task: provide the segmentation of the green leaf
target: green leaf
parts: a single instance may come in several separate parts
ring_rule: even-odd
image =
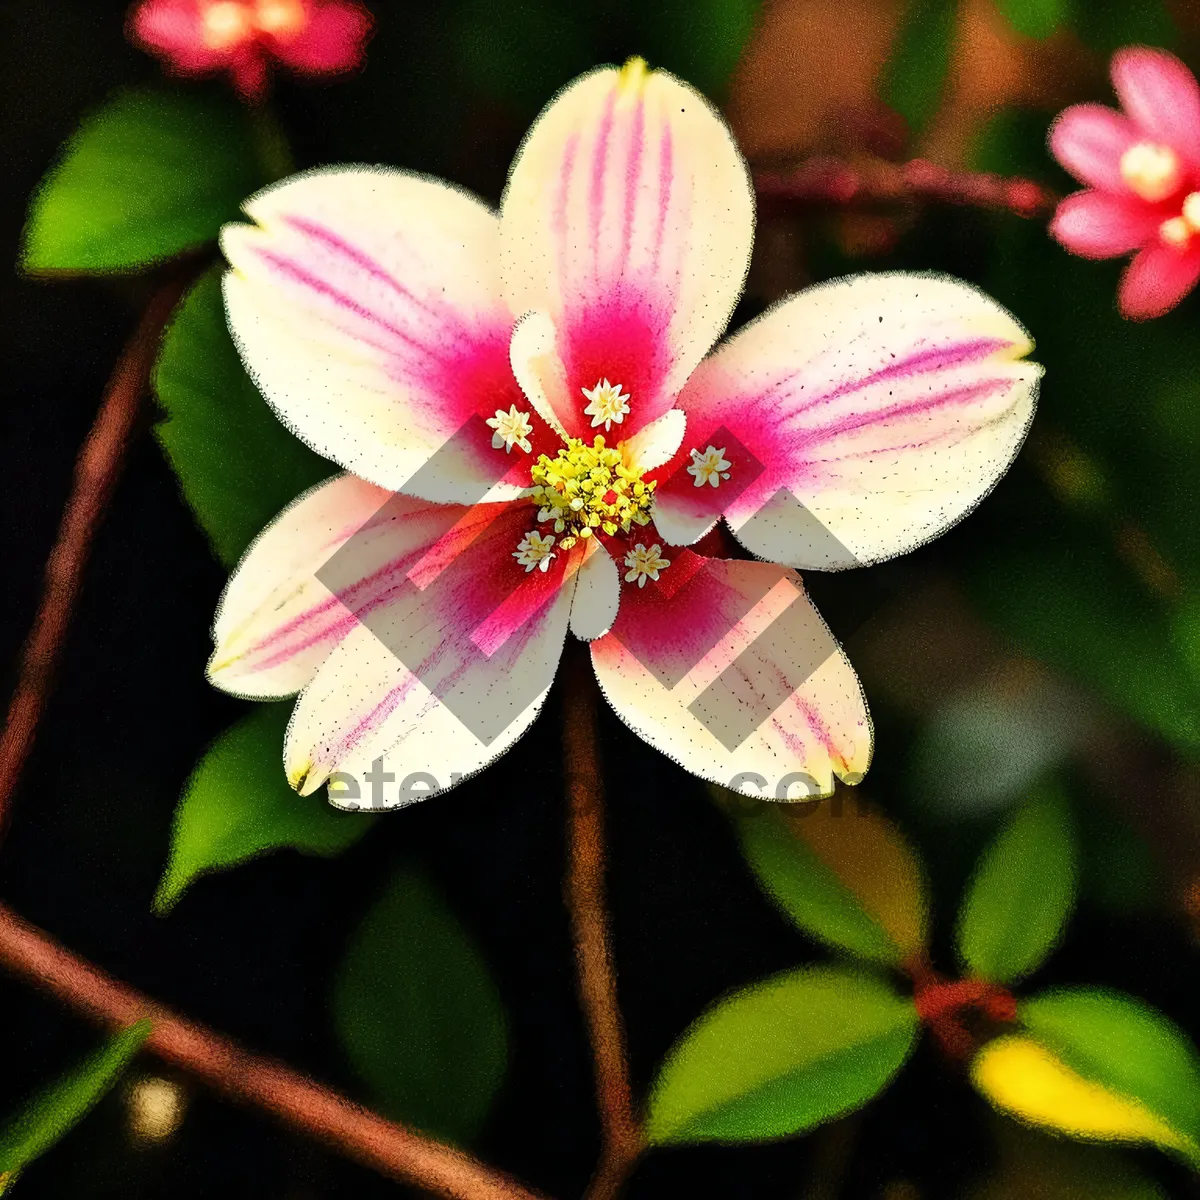
[[[368,1085],[379,1108],[388,1115],[443,1139],[465,1145],[480,1131],[505,1073],[507,1058],[506,1022],[501,1000],[476,946],[430,882],[413,868],[399,871],[353,936],[334,986],[333,1009],[338,1035],[354,1068]]]
[[[883,100],[902,116],[914,135],[920,134],[939,107],[950,63],[958,9],[957,0],[911,0],[883,74],[881,86]]]
[[[730,79],[752,30],[759,6],[758,0],[664,0],[657,4],[633,6],[636,28],[652,67],[661,66],[684,78],[715,101],[726,98]]]
[[[258,704],[252,713],[219,737],[203,756],[187,783],[175,814],[169,860],[154,900],[154,909],[161,913],[170,909],[189,884],[199,875],[228,868],[275,849],[290,848],[321,856],[337,855],[360,838],[376,818],[369,815],[336,810],[319,795],[301,797],[288,786],[282,763],[283,740],[292,706],[290,702]]]
[[[891,965],[899,965],[906,955],[833,868],[803,838],[804,822],[822,818],[819,812],[797,818],[778,805],[738,819],[738,830],[744,855],[766,891],[797,926],[825,942],[860,957]],[[881,864],[875,876],[894,878]],[[855,822],[854,816],[843,816],[841,820]]]
[[[1065,801],[1055,788],[1047,786],[1021,807],[982,856],[960,912],[957,945],[964,965],[974,974],[995,982],[1010,983],[1035,969],[1049,953],[1062,932],[1076,897],[1076,843]]]
[[[1200,690],[1166,611],[1130,577],[1128,568],[1103,546],[1106,530],[1082,530],[1068,515],[1060,513],[1057,528],[1042,527],[1041,540],[988,548],[973,573],[972,588],[985,613],[1032,654],[1089,685],[1111,703],[1173,743],[1177,749],[1194,756],[1200,749]]]
[[[25,1107],[0,1130],[0,1191],[4,1190],[13,1175],[56,1143],[87,1114],[94,1105],[113,1085],[150,1034],[152,1026],[150,1020],[140,1020],[109,1040],[105,1046],[29,1101]]]
[[[1079,1075],[1140,1106],[1176,1134],[1194,1163],[1200,1164],[1200,1058],[1191,1042],[1168,1018],[1140,1001],[1115,991],[1095,988],[1063,988],[1043,993],[1019,1005],[1019,1017],[1031,1035]]]
[[[102,272],[142,268],[214,240],[223,222],[238,218],[240,203],[267,181],[256,160],[254,136],[245,113],[231,100],[221,102],[194,92],[120,91],[81,124],[34,195],[24,237],[22,268],[32,272],[52,270]]]
[[[1013,29],[1026,36],[1040,39],[1050,36],[1061,26],[1068,23],[1073,13],[1073,0],[999,0],[998,7]]]
[[[263,527],[300,494],[332,473],[332,467],[287,430],[257,391],[242,366],[225,321],[219,269],[202,277],[182,300],[167,331],[154,375],[154,385],[167,419],[156,426],[156,435],[179,481],[184,496],[224,565],[232,566]]]
[[[1179,41],[1176,26],[1165,4],[1160,0],[1083,0],[1078,5],[1074,26],[1081,40],[1093,50],[1108,56],[1124,45],[1139,44],[1172,47]]]
[[[655,1082],[648,1107],[646,1134],[651,1144],[755,1141],[794,1134],[858,1107],[880,1092],[908,1057],[919,1026],[913,1005],[874,977],[849,970],[802,967],[745,989],[708,1010],[684,1035],[668,1055]]]

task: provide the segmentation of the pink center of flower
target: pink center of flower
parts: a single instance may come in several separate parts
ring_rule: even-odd
[[[204,43],[208,48],[216,50],[227,49],[246,41],[254,32],[253,14],[247,5],[231,0],[222,0],[206,5],[202,14],[202,35]]]
[[[1185,198],[1180,215],[1166,220],[1159,226],[1159,236],[1163,243],[1176,249],[1184,250],[1190,247],[1196,234],[1200,231],[1200,192],[1192,192]]]
[[[1176,153],[1169,146],[1141,141],[1127,149],[1121,157],[1119,167],[1122,178],[1134,193],[1142,199],[1155,204],[1168,198],[1180,189],[1182,178],[1182,166]]]
[[[205,45],[212,50],[228,50],[243,44],[260,34],[264,34],[280,39],[293,38],[303,30],[308,20],[305,8],[301,0],[259,0],[254,4],[230,0],[218,0],[204,6],[201,15],[202,37]]]
[[[286,39],[293,37],[303,30],[307,22],[306,12],[300,0],[259,0],[257,7],[257,25],[262,32],[278,38]]]

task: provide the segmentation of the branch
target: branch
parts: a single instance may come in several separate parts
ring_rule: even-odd
[[[633,1105],[624,1029],[618,1001],[606,900],[605,878],[606,862],[603,797],[597,741],[597,691],[586,643],[572,643],[565,654],[564,763],[568,807],[568,863],[564,891],[575,943],[578,989],[591,1044],[602,1139],[601,1157],[587,1193],[588,1200],[607,1200],[616,1195],[641,1152],[643,1143]]]
[[[281,1064],[245,1051],[236,1043],[154,1001],[70,951],[0,902],[0,964],[14,975],[53,994],[74,1009],[105,1027],[120,1028],[148,1016],[154,1027],[145,1047],[167,1062],[186,1071],[229,1099],[258,1107],[290,1127],[312,1137],[336,1151],[395,1180],[419,1186],[436,1195],[461,1200],[537,1200],[536,1194],[498,1171],[453,1148],[392,1123]]]
[[[9,820],[12,795],[34,742],[36,729],[48,699],[94,535],[123,466],[125,452],[157,352],[161,332],[191,275],[182,273],[162,284],[153,294],[136,329],[126,345],[108,383],[97,416],[77,458],[72,489],[45,570],[45,585],[35,621],[23,648],[19,677],[0,740],[0,838]]]
[[[918,158],[901,164],[873,158],[847,162],[836,158],[817,156],[790,170],[755,170],[754,181],[759,198],[781,202],[836,205],[856,203],[926,200],[1008,211],[1023,217],[1043,216],[1052,211],[1059,197],[1032,180],[989,173],[954,170]]]

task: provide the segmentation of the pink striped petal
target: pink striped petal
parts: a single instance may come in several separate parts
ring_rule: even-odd
[[[1113,57],[1111,71],[1114,86],[1127,114],[1148,137],[1169,146],[1191,163],[1194,168],[1200,168],[1200,87],[1191,71],[1175,56],[1162,50],[1137,45],[1118,51]]]
[[[1145,320],[1163,315],[1178,304],[1195,286],[1200,277],[1200,250],[1181,251],[1169,246],[1159,244],[1149,246],[1136,255],[1122,277],[1118,291],[1118,306],[1122,315],[1133,320]]]
[[[451,524],[471,510],[398,496],[348,474],[317,486],[279,515],[258,537],[232,575],[221,600],[214,628],[215,649],[208,669],[211,681],[228,692],[258,698],[288,696],[303,688],[332,649],[359,623],[355,611],[364,616],[389,598],[413,567]],[[316,577],[350,538],[355,538],[354,571],[339,570],[337,578],[345,584],[338,595]]]
[[[1110,192],[1123,195],[1132,195],[1120,172],[1120,160],[1125,151],[1142,139],[1143,135],[1127,117],[1107,107],[1096,104],[1079,104],[1068,108],[1059,115],[1050,132],[1050,148],[1062,166],[1083,183]]]
[[[1070,252],[1089,258],[1102,259],[1122,255],[1155,239],[1162,217],[1155,207],[1135,199],[1128,199],[1099,191],[1085,190],[1066,197],[1058,206],[1050,226],[1051,235]]]
[[[952,278],[887,272],[835,281],[793,296],[743,330],[699,367],[679,401],[689,420],[681,456],[664,470],[656,501],[664,520],[695,518],[698,504],[723,513],[741,544],[760,557],[798,567],[836,569],[876,562],[907,551],[939,534],[973,508],[1007,469],[1031,421],[1041,367],[1022,360],[1032,344],[1014,318],[984,294]],[[715,488],[697,488],[683,469],[693,449],[703,454],[710,444],[725,451],[730,477]]]
[[[245,207],[257,225],[226,225],[221,243],[233,269],[226,275],[226,301],[231,327],[249,371],[283,421],[320,453],[381,486],[437,501],[471,503],[485,496],[512,496],[528,478],[528,456],[521,450],[494,449],[486,419],[514,404],[531,414],[536,452],[560,444],[523,397],[508,363],[512,322],[499,294],[497,219],[482,203],[446,185],[412,175],[380,169],[348,168],[307,173],[257,195]]]
[[[400,778],[416,772],[432,776],[441,792],[483,767],[510,746],[533,721],[551,683],[564,642],[582,551],[557,556],[547,571],[526,572],[511,555],[530,522],[531,505],[477,505],[437,540],[397,563],[409,585],[396,589],[388,602],[373,610],[331,653],[299,698],[288,736],[284,759],[291,784],[308,795],[338,770],[361,777],[377,757]]]
[[[700,94],[663,71],[650,72],[636,59],[622,70],[603,69],[582,77],[560,94],[534,124],[514,164],[502,205],[501,234],[504,293],[514,314],[536,310],[548,315],[557,330],[559,353],[565,368],[565,398],[552,397],[562,423],[572,436],[593,437],[582,391],[606,378],[630,396],[630,413],[608,436],[628,437],[671,407],[675,394],[727,323],[744,283],[752,241],[753,197],[746,167],[723,120]]]
[[[592,643],[593,664],[602,689],[617,714],[643,739],[699,777],[754,796],[830,794],[835,776],[856,783],[867,770],[872,750],[872,729],[861,687],[848,661],[809,600],[796,573],[767,563],[703,559],[689,551],[671,549],[662,580],[686,578],[680,586],[623,589],[620,612],[610,634]]]

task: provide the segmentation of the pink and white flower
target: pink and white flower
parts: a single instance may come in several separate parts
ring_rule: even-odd
[[[412,173],[351,167],[309,172],[262,192],[246,204],[253,223],[224,229],[226,310],[246,365],[284,423],[349,473],[307,492],[263,532],[232,576],[218,613],[210,678],[227,691],[262,699],[299,694],[283,757],[291,784],[309,794],[338,771],[359,776],[379,756],[396,772],[428,772],[443,790],[508,750],[535,718],[551,685],[567,635],[589,641],[594,671],[612,707],[640,736],[699,776],[757,794],[761,782],[802,772],[828,793],[836,776],[856,783],[871,759],[872,729],[858,678],[807,597],[795,568],[833,569],[884,560],[933,538],[973,508],[1008,467],[1031,421],[1040,367],[1024,359],[1032,344],[1014,318],[977,290],[947,277],[896,273],[845,278],[788,298],[713,351],[744,285],[753,235],[754,198],[746,167],[720,115],[687,84],[636,61],[578,78],[540,115],[514,162],[499,213],[458,189]],[[722,518],[758,562],[689,549]],[[719,684],[732,713],[760,713],[735,737],[703,710]],[[354,537],[353,576],[330,591],[315,574]],[[504,713],[503,732],[478,737],[463,711]]]
[[[1111,64],[1112,80],[1123,112],[1096,104],[1079,104],[1064,110],[1051,129],[1050,146],[1057,160],[1088,188],[1068,196],[1059,205],[1051,225],[1052,234],[1069,252],[1101,260],[1137,252],[1122,278],[1117,296],[1121,314],[1132,319],[1147,319],[1165,314],[1193,289],[1200,277],[1200,85],[1185,65],[1167,51],[1132,46],[1116,53]]]
[[[137,46],[162,58],[170,70],[183,75],[208,75],[228,70],[238,91],[248,100],[259,100],[267,89],[269,65],[273,60],[302,75],[327,75],[347,72],[360,65],[372,22],[369,12],[355,0],[141,0],[129,14],[129,36]]]

